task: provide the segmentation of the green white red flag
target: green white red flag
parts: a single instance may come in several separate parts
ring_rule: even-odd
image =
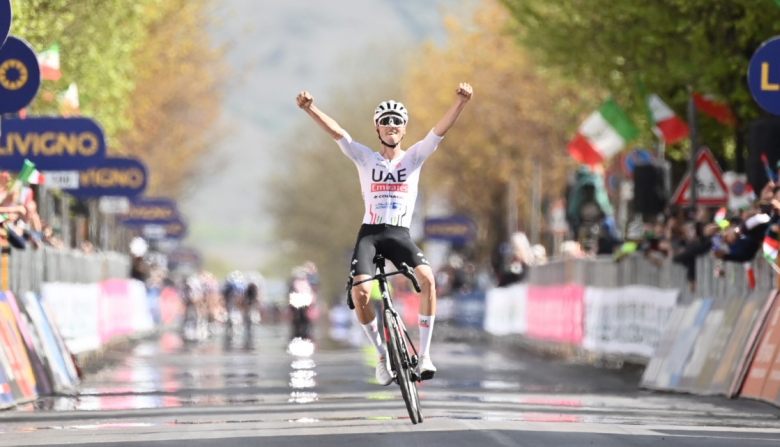
[[[625,147],[626,143],[638,135],[638,130],[630,119],[614,100],[610,99],[603,104],[581,124],[575,137],[569,142],[568,149],[571,155],[582,164],[593,165],[600,164],[611,158]]]
[[[80,114],[80,100],[78,87],[76,83],[71,83],[66,91],[59,95],[59,103],[60,113],[64,116],[72,116]]]
[[[694,103],[697,110],[713,118],[722,124],[729,126],[736,126],[736,119],[728,104],[718,99],[711,95],[694,92],[693,95]]]
[[[37,58],[39,63],[42,80],[47,80],[56,81],[60,79],[62,75],[60,68],[60,56],[58,44],[54,44],[46,50],[38,54]]]
[[[657,94],[651,94],[647,96],[648,109],[654,124],[653,132],[667,144],[674,144],[687,138],[689,134],[689,129],[686,123],[679,117],[674,112]]]

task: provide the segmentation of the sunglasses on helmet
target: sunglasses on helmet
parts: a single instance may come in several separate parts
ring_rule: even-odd
[[[385,126],[400,127],[406,124],[404,120],[400,117],[395,115],[386,115],[379,118],[377,122],[381,126]]]

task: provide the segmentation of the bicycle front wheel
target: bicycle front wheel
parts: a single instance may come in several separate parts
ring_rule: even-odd
[[[411,370],[412,366],[409,361],[408,353],[403,342],[401,331],[398,322],[388,309],[385,316],[388,327],[388,334],[390,339],[388,345],[391,352],[391,357],[401,391],[408,413],[413,424],[422,423],[422,417],[416,384],[411,378]]]

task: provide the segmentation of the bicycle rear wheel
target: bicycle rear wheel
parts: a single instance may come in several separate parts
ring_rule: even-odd
[[[408,360],[408,354],[405,348],[398,322],[388,309],[385,316],[387,324],[388,334],[390,339],[388,345],[391,352],[391,360],[394,364],[394,368],[396,372],[397,381],[401,389],[401,393],[405,403],[408,413],[413,424],[422,423],[422,417],[416,384],[411,378],[411,370],[412,366]]]

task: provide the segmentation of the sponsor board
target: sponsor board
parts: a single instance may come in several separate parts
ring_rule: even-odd
[[[103,130],[95,121],[84,117],[63,118],[59,117],[29,117],[25,119],[4,119],[2,123],[3,127],[0,136],[0,164],[9,170],[20,170],[26,158],[32,161],[39,171],[79,171],[87,167],[99,165],[106,157],[106,145]]]
[[[28,105],[35,97],[41,85],[40,70],[36,55],[31,46],[23,39],[9,35],[0,49],[0,114],[7,113],[16,113]],[[0,33],[4,32],[0,28]],[[0,38],[4,38],[1,33]]]

